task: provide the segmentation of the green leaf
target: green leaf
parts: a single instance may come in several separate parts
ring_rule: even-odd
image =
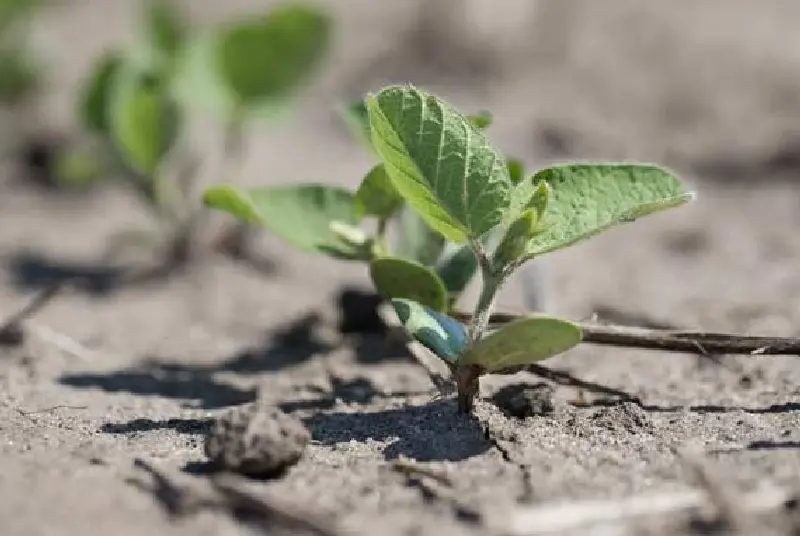
[[[473,125],[478,129],[483,130],[487,129],[493,122],[493,117],[491,113],[487,111],[479,111],[478,113],[468,116],[468,118]]]
[[[528,209],[508,227],[500,243],[494,253],[492,263],[497,269],[504,270],[513,265],[520,259],[526,251],[526,247],[533,236],[539,218],[533,209]]]
[[[490,145],[484,134],[472,125],[469,120],[448,104],[428,93],[408,85],[388,87],[368,98],[367,103],[372,133],[373,145],[385,164],[387,172],[401,195],[418,211],[428,224],[450,241],[461,244],[472,238],[480,237],[499,223],[509,203],[511,184],[505,162]]]
[[[392,304],[402,325],[409,334],[440,358],[451,365],[455,364],[467,346],[468,338],[465,326],[453,318],[437,312],[413,301],[404,299],[393,299]]]
[[[443,281],[448,292],[452,298],[457,298],[465,289],[476,273],[478,266],[477,260],[471,247],[467,245],[456,248],[452,254],[441,259],[437,265],[436,269],[439,276]]]
[[[306,251],[326,254],[336,258],[352,260],[364,258],[364,250],[345,240],[330,227],[337,222],[349,225],[357,225],[357,220],[354,214],[354,195],[348,190],[336,187],[310,184],[298,186],[282,186],[246,189],[239,189],[228,186],[215,186],[204,191],[203,200],[205,205],[228,213],[245,222],[263,225],[282,239],[300,249]]]
[[[40,86],[40,75],[39,68],[23,50],[0,51],[0,102],[13,105],[21,102]]]
[[[123,62],[121,55],[115,51],[108,51],[95,64],[92,72],[88,78],[79,101],[78,115],[82,123],[87,130],[101,134],[108,134],[110,126],[109,110],[113,93],[113,86],[115,75],[119,72]]]
[[[487,372],[493,372],[512,367],[531,364],[566,351],[580,343],[582,339],[582,332],[579,326],[561,319],[543,316],[526,318],[514,321],[489,335],[469,349],[460,361],[467,365],[478,365]]]
[[[574,164],[551,167],[540,171],[532,178],[535,182],[546,181],[551,189],[545,219],[547,230],[534,238],[528,245],[527,256],[532,257],[560,249],[595,235],[618,224],[629,222],[643,216],[687,203],[694,197],[669,170],[650,164]]]
[[[441,279],[430,269],[418,263],[397,257],[386,256],[373,259],[370,265],[370,275],[377,292],[387,298],[399,298],[412,300],[431,309],[442,312],[446,310],[447,302],[447,292]]]
[[[388,176],[383,165],[378,164],[367,174],[356,192],[355,201],[355,214],[360,219],[366,216],[373,216],[383,219],[388,219],[403,205],[404,200],[397,191]]]
[[[179,108],[169,95],[168,88],[163,80],[144,73],[130,72],[120,74],[120,78],[115,81],[110,123],[113,140],[126,163],[134,170],[149,177],[153,177],[165,157],[175,144],[180,134],[181,116]]]
[[[296,2],[281,4],[265,16],[251,18],[227,28],[220,35],[216,46],[215,63],[220,77],[228,86],[243,107],[250,107],[271,100],[283,100],[298,88],[319,65],[329,45],[331,35],[332,21],[328,14],[314,6]]]
[[[399,256],[413,260],[427,266],[435,265],[445,246],[445,241],[442,235],[433,230],[418,213],[408,205],[404,205],[399,212],[399,230],[396,251]]]
[[[186,37],[187,29],[184,23],[182,15],[172,0],[148,0],[145,12],[145,30],[149,45],[170,64],[181,50]]]
[[[541,219],[546,209],[549,199],[550,192],[549,187],[545,181],[539,180],[535,174],[517,183],[512,190],[509,208],[504,217],[502,226],[507,227],[521,215],[525,211],[529,209],[535,210],[537,217],[537,221]]]
[[[506,163],[509,176],[513,184],[517,184],[524,179],[525,171],[525,167],[522,161],[513,158],[509,158]]]
[[[371,132],[368,112],[365,100],[362,99],[351,102],[342,108],[342,114],[347,125],[353,134],[367,146],[372,151]]]

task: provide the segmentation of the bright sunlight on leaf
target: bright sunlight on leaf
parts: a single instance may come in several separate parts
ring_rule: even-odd
[[[367,102],[373,143],[397,189],[431,226],[452,242],[463,243],[472,238],[476,239],[500,223],[509,202],[511,183],[505,161],[490,145],[484,134],[454,108],[431,94],[409,85],[388,87],[369,97]]]
[[[443,283],[436,273],[421,264],[401,258],[388,256],[374,259],[370,265],[370,275],[378,293],[387,298],[396,298],[409,299],[434,310],[444,312],[447,305],[447,292]]]
[[[402,325],[409,334],[441,359],[452,365],[456,363],[459,357],[467,347],[468,339],[465,326],[453,318],[430,309],[411,300],[399,299],[393,299],[392,304]]]
[[[225,186],[212,187],[204,192],[203,198],[205,205],[228,213],[243,221],[262,225],[289,243],[302,250],[326,254],[340,259],[363,259],[363,252],[331,229],[331,224],[337,222],[350,225],[357,223],[354,213],[354,196],[350,191],[338,187],[318,185],[302,185],[241,189]]]
[[[560,249],[595,235],[615,225],[632,221],[640,217],[684,204],[693,199],[693,193],[687,191],[682,184],[669,170],[650,164],[572,164],[546,168],[536,173],[534,181],[546,181],[551,189],[544,222],[548,229],[533,239],[528,245],[527,255],[531,257]]]
[[[478,365],[490,373],[508,368],[530,364],[563,353],[581,342],[582,334],[580,327],[568,321],[550,317],[529,317],[511,322],[485,338],[470,348],[464,355],[460,362],[467,365]]]

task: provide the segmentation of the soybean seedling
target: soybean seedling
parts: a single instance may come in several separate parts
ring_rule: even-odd
[[[299,247],[348,259],[369,260],[373,282],[380,293],[390,298],[399,319],[409,334],[445,362],[456,380],[459,411],[471,412],[481,376],[531,364],[569,350],[583,340],[580,326],[566,320],[541,315],[518,319],[487,335],[490,318],[498,292],[517,269],[530,260],[577,243],[622,223],[689,202],[694,197],[669,170],[655,165],[628,163],[576,163],[545,168],[515,181],[506,160],[493,148],[479,124],[436,96],[410,85],[390,86],[365,99],[370,139],[381,163],[367,175],[357,193],[318,185],[242,191],[216,187],[205,192],[205,203],[249,221],[262,223]],[[481,292],[467,326],[448,314],[447,289],[440,276],[424,265],[389,255],[380,233],[381,223],[403,200],[428,227],[456,246],[468,248],[481,273]],[[377,214],[379,232],[373,237],[356,227],[362,214]]]
[[[114,170],[127,180],[161,225],[155,233],[132,232],[115,239],[115,246],[132,242],[159,245],[165,252],[168,264],[180,265],[191,259],[208,214],[195,196],[196,183],[206,162],[188,140],[188,125],[199,115],[207,111],[222,117],[225,133],[221,149],[222,169],[217,172],[228,181],[237,173],[235,167],[243,157],[245,127],[252,123],[284,113],[298,88],[316,69],[327,51],[331,30],[331,19],[323,10],[300,2],[286,2],[264,13],[202,29],[189,28],[184,17],[169,0],[147,0],[142,35],[136,46],[129,50],[110,50],[98,60],[86,82],[78,104],[79,119],[98,144],[98,154],[112,156],[104,158],[101,167],[107,171]]]
[[[357,190],[315,183],[308,184],[239,189],[225,185],[207,189],[204,195],[206,205],[232,214],[243,221],[264,226],[290,244],[304,251],[326,255],[341,260],[365,262],[368,266],[375,286],[384,297],[405,296],[436,310],[447,313],[454,306],[477,271],[478,265],[470,246],[453,243],[429,226],[394,187],[384,165],[379,162],[366,174]],[[372,144],[369,117],[365,100],[359,100],[343,107],[344,116],[354,135],[380,160]],[[487,112],[480,112],[468,117],[475,128],[484,129],[491,125],[493,117]],[[518,181],[523,175],[523,165],[515,160],[508,160],[509,175]],[[374,225],[371,232],[360,225],[369,220]],[[396,232],[390,241],[389,230]]]

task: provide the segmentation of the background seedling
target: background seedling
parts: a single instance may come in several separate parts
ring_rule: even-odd
[[[116,255],[122,247],[136,243],[157,244],[170,265],[182,265],[196,253],[207,213],[196,201],[195,188],[207,162],[189,141],[188,126],[199,114],[210,113],[220,118],[224,128],[219,176],[226,181],[234,180],[237,165],[244,156],[245,126],[284,113],[300,86],[316,71],[328,48],[332,23],[325,11],[300,3],[286,2],[265,13],[207,28],[190,28],[185,17],[170,0],[148,0],[145,4],[139,39],[131,48],[110,50],[97,61],[87,78],[76,109],[80,123],[91,137],[90,152],[95,158],[95,172],[122,177],[154,215],[160,225],[156,234],[136,232],[115,237],[110,255]],[[239,226],[236,239],[224,238],[213,243],[223,252],[242,254],[243,235]]]
[[[242,190],[222,186],[205,191],[205,204],[226,211],[247,222],[260,222],[295,246],[347,259],[368,261],[376,290],[390,299],[406,331],[445,362],[456,380],[460,411],[470,412],[481,375],[534,363],[565,351],[582,341],[581,327],[569,321],[543,316],[519,319],[486,336],[497,294],[515,270],[536,257],[578,243],[618,224],[685,203],[694,197],[670,171],[650,164],[580,163],[548,167],[527,177],[518,162],[505,160],[490,143],[482,129],[491,122],[488,113],[468,117],[434,95],[410,85],[390,86],[347,109],[350,120],[381,161],[367,174],[355,194],[339,188],[320,186]],[[462,283],[477,265],[483,286],[467,326],[448,315]],[[387,222],[403,210],[414,227],[407,239],[424,237],[406,258],[392,255],[386,243]],[[438,261],[447,244],[456,249],[445,264],[457,259],[465,268],[450,272],[426,265]],[[368,215],[377,220],[375,234],[368,234],[355,224]],[[310,208],[316,211],[310,225],[304,223],[311,215]],[[432,253],[424,259],[414,252]]]

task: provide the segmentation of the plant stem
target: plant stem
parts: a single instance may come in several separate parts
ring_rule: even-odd
[[[238,166],[244,155],[243,111],[238,110],[233,112],[226,126],[223,144],[222,161],[222,180],[227,183],[232,182],[229,175],[235,175],[238,171]],[[221,244],[222,250],[235,258],[247,258],[249,240],[253,229],[248,223],[236,222],[227,230],[222,232],[222,238],[216,243]]]
[[[468,328],[468,335],[471,346],[475,344],[481,340],[489,324],[497,294],[506,278],[504,274],[496,272],[484,248],[479,242],[473,240],[469,243],[475,254],[481,270],[482,280],[482,289]],[[479,390],[479,379],[482,372],[479,367],[462,365],[458,365],[455,373],[458,391],[458,401],[459,411],[463,413],[471,413],[475,397]]]

